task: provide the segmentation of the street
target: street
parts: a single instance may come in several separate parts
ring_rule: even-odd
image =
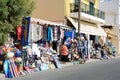
[[[11,79],[14,80],[120,80],[120,60],[119,58],[117,59],[105,60],[93,62],[91,63],[81,64],[73,65],[66,67],[58,69],[44,71],[28,74],[24,76],[20,76],[22,77]]]
[[[0,0],[0,58],[0,80],[120,80],[120,22],[120,0]]]

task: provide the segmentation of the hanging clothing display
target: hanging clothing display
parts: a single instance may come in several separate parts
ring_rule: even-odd
[[[57,35],[58,37],[57,30],[58,32],[58,27],[53,27],[53,40],[56,41],[57,41]]]
[[[69,37],[72,39],[74,39],[74,31],[65,30],[64,33],[64,34],[67,40],[68,36]]]
[[[17,28],[17,40],[21,40],[22,36],[22,27],[20,26],[18,27]]]
[[[46,41],[47,39],[47,25],[43,25],[43,36]]]
[[[48,42],[53,41],[53,37],[52,28],[49,26],[47,29],[47,40]]]
[[[64,30],[61,29],[61,37],[63,40],[64,36]]]
[[[39,24],[37,29],[38,31],[38,40],[39,40],[43,37],[42,34],[42,26],[40,25]]]
[[[29,44],[30,40],[30,17],[25,17],[24,19],[23,17],[22,30],[22,44],[25,45]]]
[[[32,33],[31,37],[31,41],[34,42],[35,42],[41,39],[42,37],[42,26],[41,26],[37,24],[31,24],[31,35]]]
[[[35,24],[31,24],[31,32],[32,36],[31,34],[32,39],[31,37],[32,42],[34,42],[38,40],[38,32],[37,34],[38,30],[37,27],[39,27]]]
[[[60,35],[56,37],[59,37],[56,39],[60,40],[61,31],[60,26],[58,26],[57,35]]]

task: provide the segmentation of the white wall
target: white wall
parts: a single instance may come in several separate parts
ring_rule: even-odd
[[[99,7],[99,9],[105,12],[106,13],[105,18],[106,24],[108,25],[112,25],[117,26],[120,22],[119,17],[120,19],[120,17],[119,13],[120,15],[119,10],[119,3],[120,5],[119,0],[110,0],[112,1],[100,2]],[[100,1],[101,0],[99,0],[99,1]]]
[[[120,0],[119,1],[119,9],[118,14],[119,20],[118,21],[118,25],[120,25]]]
[[[105,22],[106,20],[105,24],[108,25],[112,25],[117,27],[120,28],[120,0],[110,0],[112,1],[102,2],[99,4],[99,9],[104,11],[106,15],[105,16]],[[120,54],[120,40],[118,40],[118,54]],[[120,39],[120,34],[119,29],[117,29],[119,30],[114,32],[118,32],[118,39]],[[100,1],[102,0],[98,0]]]

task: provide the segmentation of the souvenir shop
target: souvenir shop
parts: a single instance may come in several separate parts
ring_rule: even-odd
[[[41,61],[41,65],[44,64],[42,68],[42,65],[41,68],[42,70],[47,69],[49,69],[49,65],[51,69],[56,68],[62,67],[61,66],[59,60],[60,50],[60,46],[62,45],[62,41],[64,37],[71,37],[71,39],[73,39],[75,34],[74,35],[75,31],[71,29],[73,28],[71,28],[65,25],[52,22],[39,19],[28,17],[23,20],[25,24],[23,24],[22,29],[23,34],[22,37],[22,44],[23,46],[26,45],[31,47],[31,50],[27,52],[30,52],[31,53],[32,50],[32,54],[29,54],[30,56],[34,56],[34,59],[32,58],[34,60],[39,59],[37,60]],[[27,31],[27,35],[26,33]],[[29,24],[26,24],[27,23]]]
[[[26,18],[23,20],[25,24],[23,24],[22,29],[22,45],[26,45],[34,43],[38,43],[37,44],[45,46],[45,42],[49,42],[52,43],[52,47],[57,53],[59,56],[59,49],[58,49],[60,44],[61,44],[63,39],[67,39],[69,37],[72,39],[74,39],[76,33],[74,29],[68,26],[61,24],[53,22],[43,20],[34,18],[26,17],[28,18]]]
[[[23,20],[22,26],[19,26],[17,29],[17,39],[20,43],[22,45],[12,46],[11,44],[7,43],[5,45],[3,53],[6,54],[5,60],[4,63],[4,67],[5,77],[8,78],[18,77],[19,75],[23,75],[29,73],[35,72],[43,70],[53,69],[56,68],[60,68],[61,66],[58,55],[60,54],[60,46],[62,42],[62,40],[65,36],[66,38],[69,36],[72,38],[74,38],[74,30],[73,30],[65,25],[60,24],[52,22],[46,21],[39,19],[29,17],[25,17]]]

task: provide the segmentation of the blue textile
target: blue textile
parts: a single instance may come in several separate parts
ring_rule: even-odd
[[[52,39],[52,28],[50,27],[48,27],[47,39],[48,42],[49,40],[49,43]]]
[[[24,19],[23,17],[22,30],[22,44],[24,45],[28,45],[30,41],[30,21],[31,17],[25,17]]]
[[[67,40],[68,36],[69,37],[72,39],[74,39],[73,35],[74,37],[73,32],[74,31],[65,31],[64,34]]]

